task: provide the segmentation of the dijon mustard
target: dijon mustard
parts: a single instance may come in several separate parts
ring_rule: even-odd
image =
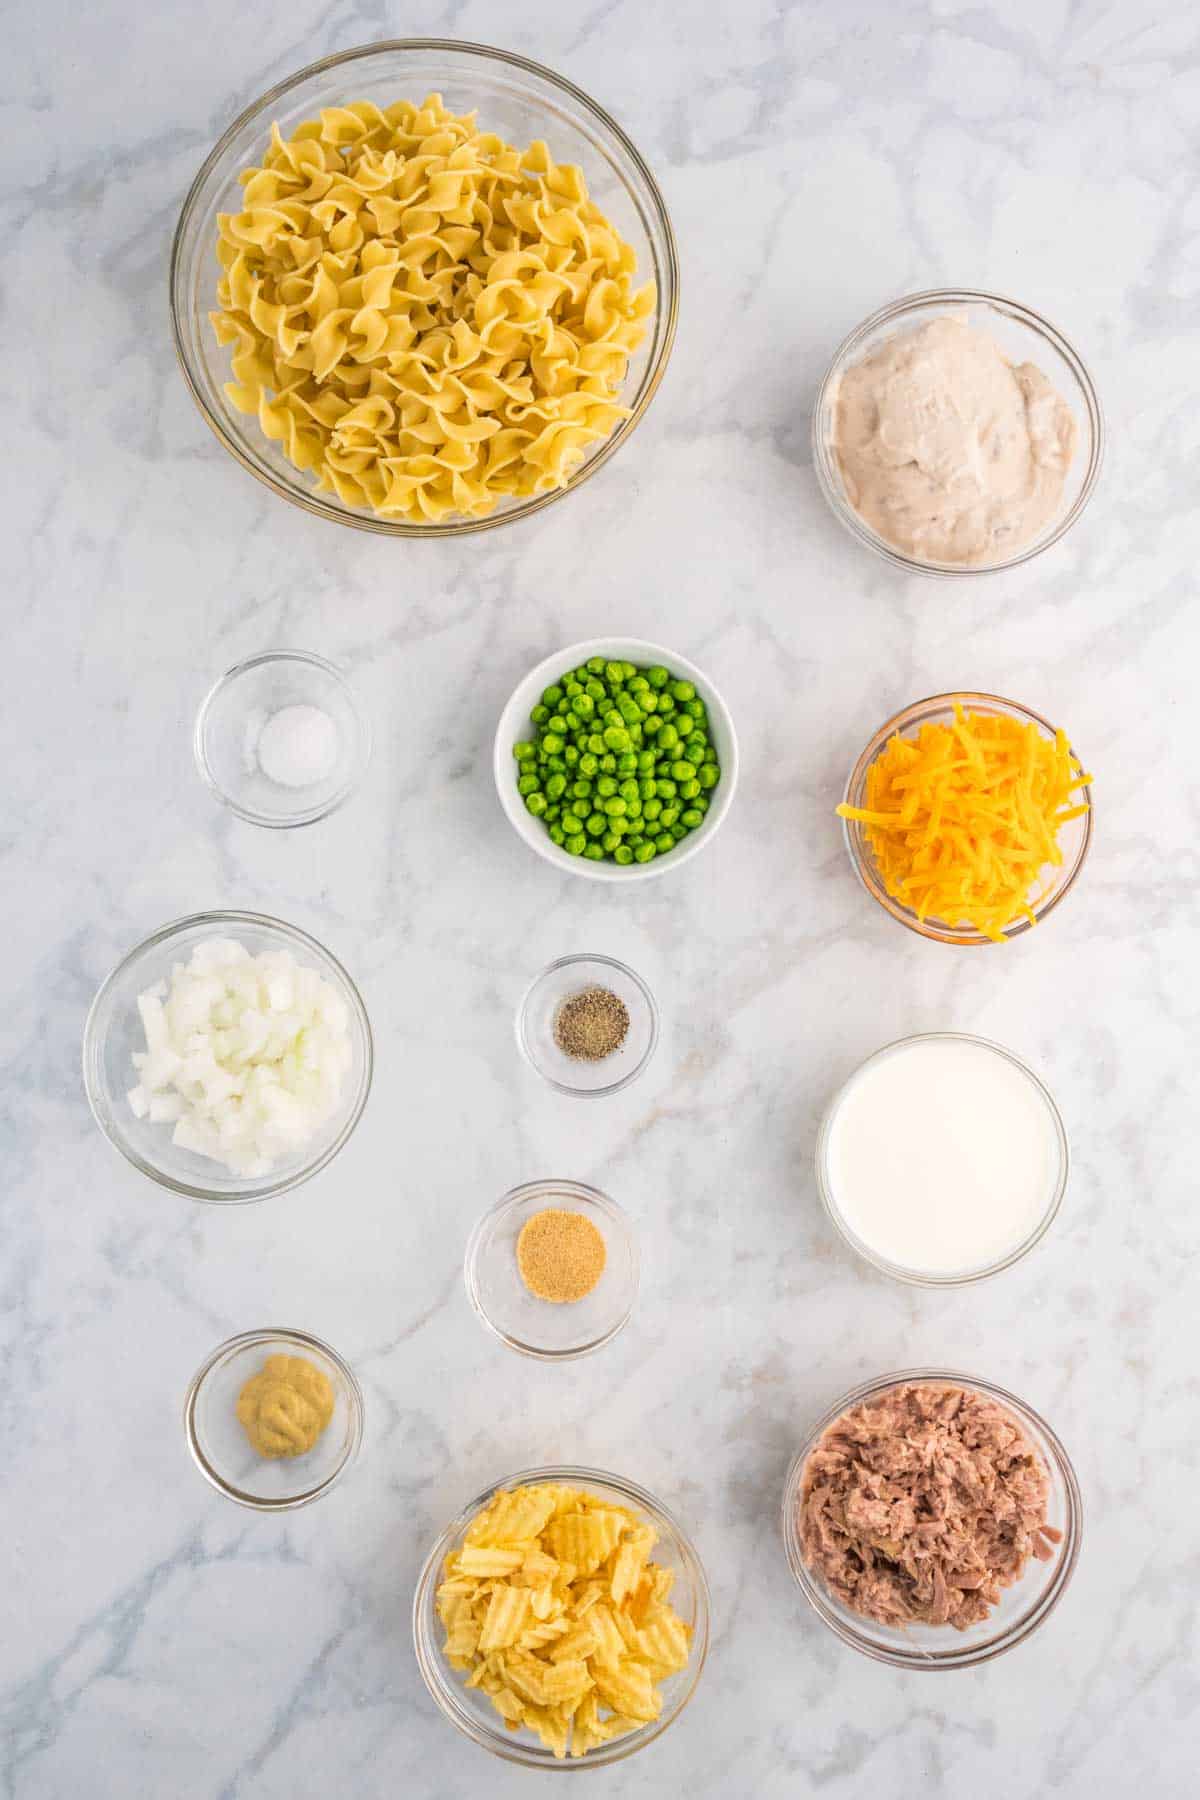
[[[236,1405],[236,1414],[254,1450],[266,1459],[299,1457],[310,1451],[330,1422],[335,1404],[332,1384],[324,1372],[304,1358],[277,1354],[267,1357],[259,1373],[250,1377],[241,1389]]]

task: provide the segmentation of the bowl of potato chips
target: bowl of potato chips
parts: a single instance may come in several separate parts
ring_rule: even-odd
[[[709,1591],[700,1559],[682,1527],[651,1493],[609,1472],[564,1465],[518,1472],[477,1496],[442,1533],[423,1567],[414,1599],[414,1639],[418,1664],[431,1695],[450,1722],[482,1748],[524,1766],[569,1770],[615,1762],[650,1744],[678,1717],[695,1690],[708,1651]]]

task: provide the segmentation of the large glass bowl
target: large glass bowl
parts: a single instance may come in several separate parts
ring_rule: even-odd
[[[625,443],[646,411],[665,370],[676,328],[679,275],[674,238],[663,198],[641,155],[613,119],[571,82],[522,57],[477,44],[418,38],[365,45],[321,60],[276,85],[237,117],[207,158],[185,200],[171,252],[170,293],[174,339],[186,381],[207,423],[230,454],[278,495],[320,517],[389,536],[448,536],[488,529],[530,515],[575,490]],[[480,125],[520,147],[545,138],[556,161],[580,164],[592,198],[636,252],[638,282],[655,281],[658,301],[644,341],[632,357],[620,399],[632,413],[588,454],[561,490],[501,502],[487,518],[457,518],[425,524],[385,519],[314,490],[311,477],[297,470],[263,433],[255,416],[237,413],[223,391],[231,377],[229,348],[218,345],[208,315],[217,306],[217,214],[240,209],[239,171],[259,161],[274,121],[284,136],[325,108],[368,98],[385,105],[401,98],[417,102],[436,90],[454,112],[478,111]]]
[[[1059,540],[1078,520],[1098,483],[1104,452],[1104,422],[1099,397],[1086,364],[1062,333],[1043,316],[1007,297],[973,289],[937,289],[903,297],[879,309],[848,335],[835,353],[818,392],[812,420],[813,463],[821,491],[838,520],[861,543],[899,569],[938,576],[975,575],[1009,569],[1029,560]],[[905,554],[870,527],[849,501],[834,444],[835,411],[841,379],[848,368],[869,356],[887,339],[915,330],[935,317],[952,313],[991,336],[1012,364],[1031,363],[1052,383],[1073,412],[1078,433],[1076,448],[1057,512],[1040,534],[1005,557],[977,563],[954,563],[923,559]]]
[[[666,1507],[648,1491],[614,1474],[582,1466],[555,1465],[520,1471],[495,1482],[478,1494],[442,1532],[424,1564],[414,1596],[413,1623],[416,1657],[427,1688],[445,1717],[477,1745],[504,1759],[527,1767],[568,1772],[624,1760],[658,1738],[679,1716],[695,1691],[707,1655],[709,1630],[709,1595],[706,1577],[698,1555],[686,1533]],[[441,1650],[445,1634],[436,1610],[436,1593],[446,1555],[460,1544],[469,1525],[498,1490],[536,1483],[558,1483],[582,1488],[647,1517],[659,1535],[651,1556],[676,1572],[670,1600],[683,1623],[694,1629],[688,1665],[660,1684],[664,1702],[658,1719],[579,1758],[556,1759],[529,1731],[509,1732],[484,1692],[466,1687],[464,1675],[450,1665]]]
[[[964,691],[933,696],[910,705],[883,724],[861,752],[848,779],[842,802],[853,807],[864,807],[869,769],[893,735],[912,737],[927,723],[952,724],[957,703],[967,712],[1005,716],[1034,727],[1053,740],[1056,728],[1039,714],[1015,702],[988,693]],[[890,895],[881,878],[865,825],[857,820],[842,819],[843,836],[854,872],[867,891],[891,917],[920,936],[934,942],[966,946],[991,945],[996,941],[970,926],[930,917],[921,920],[915,910]],[[1031,910],[1039,923],[1057,907],[1073,887],[1091,845],[1093,830],[1092,788],[1089,782],[1077,789],[1072,801],[1088,805],[1088,812],[1064,825],[1057,836],[1063,862],[1040,870],[1036,884],[1038,898]],[[1020,918],[1004,930],[1007,941],[1034,928],[1027,918]],[[1073,747],[1070,754],[1077,773],[1085,769]]]
[[[781,1520],[786,1556],[793,1575],[818,1616],[845,1643],[876,1660],[909,1670],[943,1670],[968,1667],[993,1659],[1026,1639],[1048,1618],[1069,1585],[1079,1554],[1082,1525],[1082,1501],[1075,1473],[1065,1448],[1049,1425],[1032,1409],[1009,1392],[975,1376],[948,1370],[920,1368],[889,1374],[859,1386],[841,1398],[818,1420],[791,1464],[785,1485]],[[847,1410],[892,1388],[915,1382],[948,1383],[980,1391],[1010,1413],[1042,1456],[1050,1482],[1046,1523],[1063,1534],[1053,1556],[1045,1563],[1032,1558],[1019,1581],[1002,1590],[1001,1599],[985,1619],[963,1631],[951,1626],[913,1625],[903,1628],[881,1624],[848,1609],[804,1562],[797,1511],[805,1462],[826,1430]]]
[[[99,989],[86,1021],[83,1043],[83,1080],[93,1115],[111,1144],[140,1172],[175,1192],[200,1201],[226,1204],[258,1201],[294,1188],[326,1166],[350,1138],[365,1105],[371,1085],[373,1062],[372,1033],[359,991],[341,964],[312,937],[292,925],[252,912],[212,912],[191,915],[167,924],[136,947],[116,966]],[[233,937],[256,955],[269,950],[288,950],[299,965],[315,969],[341,996],[347,1007],[353,1061],[343,1081],[338,1107],[302,1152],[278,1160],[269,1174],[253,1177],[236,1176],[219,1162],[173,1144],[171,1125],[136,1118],[126,1096],[138,1078],[130,1057],[146,1045],[137,1005],[138,995],[169,976],[175,963],[187,962],[196,945],[213,937]]]

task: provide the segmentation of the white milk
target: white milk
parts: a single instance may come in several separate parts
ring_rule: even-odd
[[[1063,1152],[1051,1107],[1035,1080],[1003,1052],[976,1039],[946,1035],[913,1040],[885,1050],[862,1066],[837,1099],[827,1127],[825,1170],[831,1201],[849,1231],[876,1255],[911,1272],[945,1277],[975,1273],[1006,1257],[1031,1235],[1051,1205],[1062,1173]]]

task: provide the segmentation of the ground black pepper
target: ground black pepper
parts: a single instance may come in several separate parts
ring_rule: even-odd
[[[592,987],[568,997],[559,1008],[554,1021],[553,1033],[556,1044],[567,1055],[578,1060],[599,1061],[614,1053],[625,1040],[630,1023],[628,1010],[620,998],[606,988]]]

